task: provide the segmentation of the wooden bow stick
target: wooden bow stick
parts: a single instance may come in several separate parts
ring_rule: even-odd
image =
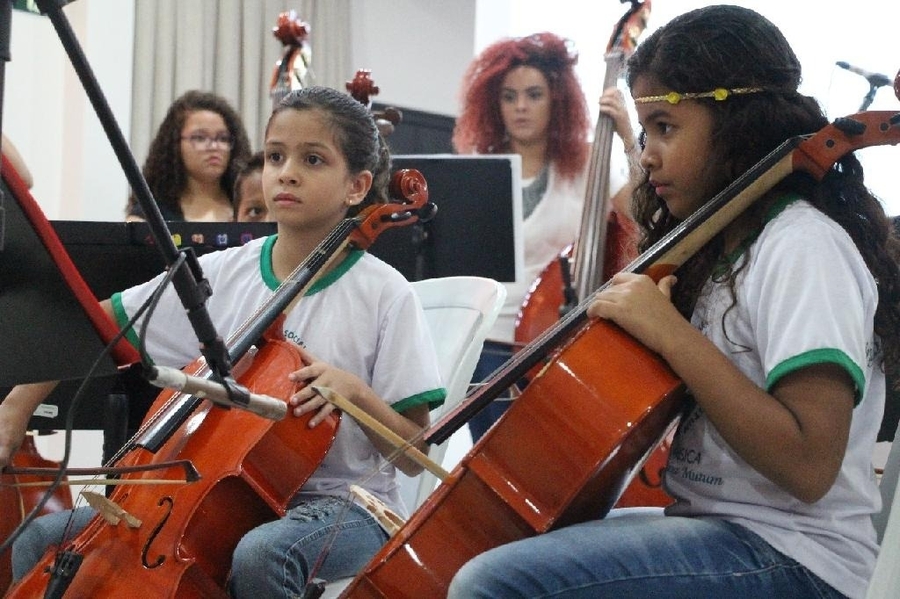
[[[353,418],[359,423],[375,432],[417,463],[422,466],[441,480],[447,479],[449,473],[423,453],[414,447],[407,441],[341,395],[328,387],[313,386],[312,388],[327,401]]]

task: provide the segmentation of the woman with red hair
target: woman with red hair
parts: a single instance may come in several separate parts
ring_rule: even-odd
[[[544,32],[525,37],[502,39],[489,46],[470,64],[463,82],[462,107],[453,135],[454,148],[461,154],[518,154],[522,161],[524,260],[525,275],[522,281],[507,284],[506,303],[486,344],[472,380],[481,381],[511,357],[516,317],[532,282],[578,236],[584,203],[589,156],[591,120],[585,96],[574,70],[578,56],[568,41],[552,33]],[[612,118],[626,152],[614,152],[614,156],[623,157],[634,150],[635,138],[621,92],[611,87],[600,98],[600,112]],[[627,216],[630,192],[628,160],[623,160],[618,168],[610,170],[610,189],[616,191],[612,204],[617,212]],[[492,404],[469,422],[473,440],[477,440],[508,406],[508,402],[500,401]]]

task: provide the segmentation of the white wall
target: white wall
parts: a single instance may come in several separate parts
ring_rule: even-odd
[[[11,61],[7,64],[2,129],[18,148],[35,179],[32,194],[50,219],[97,220],[117,220],[122,218],[128,187],[105,135],[58,36],[48,17],[14,10],[11,30]],[[129,0],[80,0],[67,5],[64,11],[126,139],[129,126],[133,27],[133,2]]]
[[[449,115],[456,115],[459,84],[465,69],[475,52],[474,32],[477,0],[353,0],[352,49],[353,61],[357,68],[371,69],[373,79],[381,90],[373,101]]]

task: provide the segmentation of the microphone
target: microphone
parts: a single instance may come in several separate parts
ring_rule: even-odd
[[[150,370],[146,379],[155,386],[172,389],[210,400],[221,405],[240,408],[269,419],[277,421],[282,419],[286,416],[288,407],[286,402],[269,396],[252,393],[245,388],[235,383],[228,386],[213,380],[188,375],[180,370],[168,367],[153,365]],[[234,400],[229,393],[230,389],[235,397]]]
[[[852,65],[843,61],[837,61],[836,65],[842,68],[859,75],[866,79],[872,87],[878,87],[890,85],[891,81],[887,76],[879,73],[874,73]]]

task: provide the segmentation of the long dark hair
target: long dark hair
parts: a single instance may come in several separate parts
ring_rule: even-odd
[[[649,36],[638,47],[627,63],[627,80],[630,87],[638,77],[648,78],[668,89],[683,93],[710,91],[717,88],[762,88],[762,92],[731,96],[722,102],[709,98],[691,99],[707,106],[713,117],[713,148],[723,167],[722,179],[726,185],[792,136],[816,132],[829,123],[817,101],[798,92],[801,76],[801,65],[784,36],[774,24],[750,9],[733,6],[710,6],[683,14]],[[790,175],[778,184],[773,195],[787,191],[797,192],[847,231],[878,284],[879,299],[874,328],[882,342],[888,379],[900,382],[900,273],[897,266],[898,244],[881,203],[864,185],[863,168],[852,153],[842,157],[820,182],[802,172]],[[683,314],[690,315],[700,289],[722,259],[723,243],[720,235],[681,267],[673,298]],[[633,212],[644,233],[642,250],[650,246],[678,224],[645,178],[633,197]],[[761,229],[768,204],[760,201],[741,216],[750,229]],[[733,291],[735,271],[728,274]]]
[[[143,174],[154,197],[164,213],[183,218],[179,200],[188,183],[188,177],[181,153],[181,136],[185,121],[191,113],[203,110],[214,112],[221,115],[234,142],[230,153],[228,166],[220,181],[220,186],[229,199],[233,197],[235,179],[242,164],[251,153],[250,144],[242,119],[225,99],[211,92],[191,90],[178,97],[171,105],[157,131],[148,151],[148,155],[143,167]],[[126,211],[129,215],[139,213],[133,193],[129,198]]]

